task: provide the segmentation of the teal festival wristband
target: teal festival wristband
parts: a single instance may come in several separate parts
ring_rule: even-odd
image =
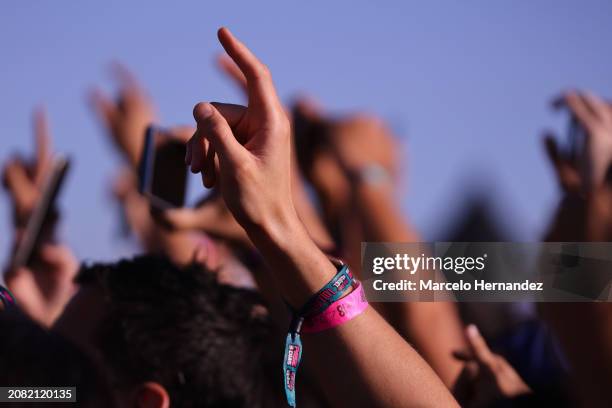
[[[302,308],[297,312],[292,310],[292,318],[286,339],[283,364],[284,387],[288,405],[292,407],[296,407],[296,376],[303,353],[303,348],[300,336],[301,327],[305,317],[315,316],[322,313],[332,304],[343,297],[354,285],[356,281],[346,264],[340,264],[338,272],[326,285],[310,298]]]

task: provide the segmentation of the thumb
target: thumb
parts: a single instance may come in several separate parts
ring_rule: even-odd
[[[197,132],[210,141],[220,157],[220,161],[228,161],[231,163],[237,163],[243,160],[248,152],[240,144],[236,139],[227,121],[212,104],[201,102],[195,105],[193,112],[197,125]]]

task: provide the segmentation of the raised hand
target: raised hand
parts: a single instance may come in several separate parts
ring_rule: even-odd
[[[570,158],[563,154],[557,146],[552,137],[548,136],[545,140],[548,153],[562,188],[568,192],[589,192],[601,185],[608,174],[612,161],[612,109],[607,103],[597,96],[587,92],[569,92],[554,102],[554,106],[567,108],[586,133],[583,147],[576,158]]]
[[[158,215],[160,221],[174,230],[195,230],[202,231],[211,236],[249,247],[253,246],[252,245],[246,233],[228,209],[222,197],[217,193],[201,202],[194,208],[184,208],[167,210]]]
[[[467,353],[458,351],[453,354],[456,358],[466,363],[465,369],[458,380],[455,389],[455,395],[463,407],[486,407],[501,399],[509,399],[531,393],[531,390],[505,358],[492,352],[484,339],[475,325],[469,325],[466,330],[466,336],[471,350]]]
[[[115,102],[99,88],[93,88],[90,97],[94,111],[118,148],[132,166],[137,166],[144,142],[144,133],[148,125],[155,122],[157,118],[155,106],[136,79],[126,68],[119,64],[113,64],[113,71],[114,76],[119,86],[119,92]]]
[[[16,297],[21,308],[34,319],[45,325],[50,325],[61,312],[64,306],[72,295],[74,288],[72,281],[77,271],[78,263],[68,248],[53,243],[53,225],[50,225],[44,233],[43,242],[36,252],[32,265],[15,269],[6,269],[4,278],[7,285]],[[4,169],[3,180],[13,206],[15,217],[15,246],[19,243],[23,231],[31,214],[38,202],[52,159],[50,134],[45,113],[41,108],[34,113],[34,133],[36,144],[35,157],[29,160],[14,158]]]
[[[394,184],[398,171],[398,144],[394,137],[382,121],[369,115],[358,114],[340,118],[331,118],[323,114],[318,107],[308,100],[302,99],[297,102],[293,110],[296,133],[296,142],[300,167],[319,195],[329,223],[334,224],[339,214],[345,213],[351,201],[350,196],[351,181],[357,180],[376,183],[378,187],[384,187],[390,191]]]
[[[291,149],[290,124],[276,93],[269,70],[239,41],[227,29],[221,28],[218,34],[220,42],[228,54],[240,69],[247,81],[248,106],[214,103],[198,103],[194,109],[194,117],[197,123],[197,131],[187,145],[186,162],[194,173],[203,172],[204,184],[208,187],[218,184],[227,205],[240,224],[259,227],[271,220],[290,219],[296,216],[291,194],[290,155]],[[218,156],[218,168],[214,163]]]
[[[5,278],[7,286],[14,294],[21,309],[32,318],[47,327],[51,326],[61,313],[75,291],[74,278],[78,270],[79,264],[69,248],[65,246],[53,244],[44,244],[37,250],[37,261],[31,266],[6,271]]]

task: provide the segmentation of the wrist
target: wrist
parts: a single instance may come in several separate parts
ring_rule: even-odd
[[[279,245],[291,235],[295,235],[298,230],[304,228],[292,203],[289,205],[274,209],[266,214],[262,212],[257,219],[250,219],[247,223],[239,222],[247,233],[249,237],[256,246],[260,246]]]
[[[294,210],[270,220],[266,220],[254,228],[247,230],[249,236],[268,264],[278,284],[282,296],[294,309],[299,309],[307,300],[327,283],[336,273],[336,268],[326,255],[318,248],[307,232]]]
[[[368,163],[356,168],[351,168],[346,170],[347,178],[351,187],[351,191],[358,193],[362,191],[376,191],[380,193],[385,193],[393,191],[393,178],[390,172],[383,166],[377,163]]]

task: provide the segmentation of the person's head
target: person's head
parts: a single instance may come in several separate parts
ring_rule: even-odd
[[[82,267],[76,279],[81,288],[56,325],[57,329],[84,346],[92,349],[108,368],[112,383],[123,402],[131,406],[157,407],[256,406],[261,405],[267,390],[262,365],[269,329],[266,316],[262,314],[262,303],[257,293],[217,283],[216,275],[196,264],[182,268],[178,267],[163,257],[142,256],[112,264],[99,264]]]
[[[14,307],[0,313],[0,385],[7,387],[75,387],[75,396],[79,407],[106,407],[114,405],[109,386],[102,369],[76,347],[56,333],[47,331],[31,320]]]

